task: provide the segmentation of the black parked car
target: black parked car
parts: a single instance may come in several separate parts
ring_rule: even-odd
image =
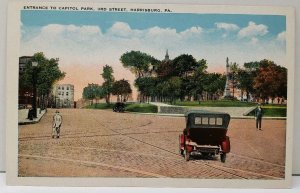
[[[125,110],[125,103],[121,102],[117,102],[114,106],[113,109],[114,112],[124,112]]]

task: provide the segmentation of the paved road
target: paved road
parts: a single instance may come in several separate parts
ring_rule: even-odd
[[[63,123],[60,139],[51,139],[51,123],[54,110],[49,109],[41,121],[37,124],[19,126],[19,176],[94,176],[117,177],[170,177],[193,178],[230,178],[238,179],[242,178],[261,179],[276,179],[284,177],[285,147],[285,120],[263,120],[263,131],[256,131],[254,127],[254,120],[241,120],[235,119],[231,121],[228,133],[231,139],[232,152],[228,154],[226,163],[221,163],[218,156],[212,160],[195,158],[187,162],[178,154],[178,136],[185,125],[183,117],[172,117],[123,113],[115,113],[110,111],[82,109],[62,109]]]

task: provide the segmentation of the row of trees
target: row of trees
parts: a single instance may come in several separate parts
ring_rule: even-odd
[[[124,53],[119,59],[126,69],[127,68],[137,76],[134,83],[139,92],[139,98],[140,102],[159,101],[174,103],[177,99],[184,100],[214,100],[219,99],[223,96],[226,80],[226,75],[219,73],[209,73],[207,70],[207,61],[203,59],[197,61],[192,55],[184,54],[178,56],[172,60],[169,60],[168,57],[161,61],[148,54],[137,51],[132,51]],[[246,63],[242,66],[236,63],[230,63],[230,84],[233,97],[232,98],[236,97],[236,91],[240,90],[242,96],[246,96],[247,101],[250,101],[250,98],[256,100],[266,100],[270,99],[274,100],[276,97],[285,99],[287,96],[287,69],[276,64],[272,61],[267,60],[263,60],[258,62],[252,62]],[[128,96],[133,93],[127,80],[122,79],[116,82],[113,76],[113,68],[107,65],[103,67],[103,71],[101,75],[104,81],[102,85],[94,84],[90,84],[84,88],[83,94],[83,98],[91,100],[105,98],[106,103],[110,103],[110,95],[116,95],[119,101],[127,100]]]
[[[144,102],[149,100],[166,101],[174,103],[176,99],[185,100],[199,100],[207,99],[212,100],[219,99],[223,94],[226,81],[226,75],[218,73],[210,73],[206,70],[208,65],[206,60],[202,59],[198,61],[191,55],[183,54],[170,61],[167,56],[162,62],[145,53],[138,51],[131,51],[123,54],[120,59],[124,67],[127,68],[136,75],[135,84],[140,94],[140,101]],[[287,69],[276,64],[272,61],[266,60],[261,60],[263,61],[246,63],[241,67],[236,63],[231,63],[230,68],[230,83],[234,99],[236,89],[240,89],[242,97],[246,92],[248,102],[251,96],[256,99],[267,100],[270,98],[273,100],[277,97],[286,98],[287,94]]]
[[[109,104],[111,95],[116,95],[119,102],[120,101],[124,101],[128,100],[129,95],[133,92],[128,81],[124,79],[123,79],[116,81],[113,75],[113,70],[111,66],[107,65],[106,64],[103,68],[103,72],[101,75],[104,81],[102,85],[96,84],[88,84],[83,90],[83,98],[89,100],[93,103],[94,98],[96,100],[96,104],[100,99],[105,99],[106,103]]]
[[[243,96],[245,92],[246,94],[247,101],[249,101],[251,95],[254,99],[259,99],[266,102],[271,99],[273,103],[275,98],[287,99],[287,68],[277,65],[273,62],[265,59],[258,62],[254,62],[244,63],[243,67],[239,67],[239,65],[235,63],[231,66],[231,70],[230,74],[233,91],[236,87],[241,90],[241,95]]]
[[[166,59],[162,61],[160,61],[149,55],[138,51],[131,51],[123,54],[120,59],[124,67],[127,68],[136,75],[135,86],[137,87],[140,94],[140,101],[143,102],[151,100],[162,101],[166,101],[173,103],[179,98],[182,100],[190,100],[193,98],[197,100],[203,99],[205,92],[206,98],[213,99],[217,98],[222,95],[225,85],[225,76],[219,73],[207,73],[207,64],[206,60],[202,59],[198,61],[191,55],[183,54],[177,57],[173,60]]]
[[[20,90],[29,90],[29,91],[33,90],[33,81],[35,81],[37,90],[37,96],[39,103],[38,105],[43,109],[48,106],[51,96],[52,86],[58,81],[65,77],[65,72],[62,72],[59,68],[59,59],[52,58],[48,59],[42,52],[39,52],[34,54],[31,60],[26,65],[23,73],[20,74],[19,81],[19,86]],[[31,66],[33,61],[39,64],[35,67]]]

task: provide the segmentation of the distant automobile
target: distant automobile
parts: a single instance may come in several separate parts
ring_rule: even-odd
[[[205,111],[199,111],[190,111],[185,114],[186,122],[186,128],[184,128],[183,133],[179,137],[179,148],[180,154],[184,157],[186,161],[189,161],[190,157],[196,154],[200,154],[204,156],[214,156],[219,154],[221,162],[225,162],[226,158],[226,154],[230,152],[230,140],[227,135],[227,130],[230,120],[230,115],[226,113],[222,113]]]
[[[114,106],[113,109],[114,112],[124,112],[125,110],[125,103],[121,102],[117,102]]]

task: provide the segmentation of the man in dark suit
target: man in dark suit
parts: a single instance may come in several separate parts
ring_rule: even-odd
[[[262,130],[261,127],[262,121],[263,111],[260,104],[259,104],[255,111],[256,126],[257,131],[258,130]]]

